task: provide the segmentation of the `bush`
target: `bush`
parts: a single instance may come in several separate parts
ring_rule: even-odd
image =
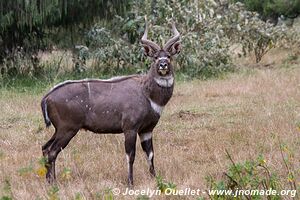
[[[14,1],[0,2],[0,63],[2,63],[3,59],[10,55],[10,53],[20,46],[25,49],[28,54],[35,52],[41,49],[46,49],[50,38],[57,38],[58,32],[63,31],[67,32],[70,29],[76,28],[78,33],[79,26],[93,23],[96,17],[104,18],[113,16],[117,12],[122,13],[127,6],[127,2],[122,0],[113,0],[109,1],[97,0],[70,0],[66,1],[50,0],[46,1],[34,0],[29,1],[15,0]]]
[[[276,21],[277,21],[278,17],[282,15],[289,18],[293,18],[297,17],[300,13],[300,1],[298,0],[262,0],[264,1],[258,0],[235,0],[235,2],[240,2],[244,3],[247,9],[251,11],[255,11],[262,15],[263,20],[264,19],[272,19]]]
[[[287,170],[286,180],[288,180],[287,184],[285,180],[279,179],[277,174],[267,165],[265,160],[262,155],[253,160],[247,160],[242,163],[235,163],[230,154],[226,151],[229,161],[230,159],[231,164],[226,172],[222,173],[224,174],[221,180],[217,180],[211,176],[207,177],[207,180],[210,190],[227,191],[231,191],[235,195],[216,194],[209,197],[212,199],[218,200],[221,199],[263,199],[265,198],[275,200],[283,198],[279,195],[270,195],[268,196],[260,194],[261,191],[275,190],[278,192],[290,186],[289,188],[292,192],[289,197],[293,198],[298,197],[296,193],[297,189],[295,177],[296,170],[294,171],[293,164],[291,161],[293,155],[289,149],[285,145],[281,145],[281,150],[282,158]],[[259,192],[250,196],[242,193],[246,190],[252,192]],[[283,156],[286,152],[287,157]]]
[[[172,35],[168,21],[173,17],[176,21],[177,27],[182,36],[182,43],[183,49],[180,55],[176,59],[175,67],[180,74],[189,77],[207,78],[216,76],[232,69],[232,64],[228,49],[229,43],[227,37],[220,37],[219,32],[214,30],[217,28],[211,25],[206,27],[205,21],[195,20],[195,16],[198,15],[200,7],[205,6],[204,13],[208,13],[210,4],[200,3],[196,9],[194,9],[195,4],[188,1],[172,2],[158,1],[154,5],[152,1],[134,1],[131,6],[131,10],[127,16],[123,17],[119,16],[112,22],[113,26],[107,28],[97,25],[90,30],[87,35],[87,43],[90,50],[90,57],[94,59],[93,64],[94,69],[109,74],[114,74],[121,71],[145,72],[151,62],[143,56],[140,39],[144,31],[144,14],[148,16],[150,27],[149,38],[159,44],[165,43]]]
[[[199,1],[189,1],[185,0],[177,1],[168,1],[162,0],[152,1],[148,0],[144,1],[132,1],[130,8],[125,16],[118,16],[106,21],[100,21],[88,30],[78,43],[73,51],[73,58],[72,75],[78,77],[93,74],[93,75],[110,76],[118,74],[139,73],[145,72],[149,68],[150,62],[143,54],[140,43],[140,39],[144,31],[144,16],[147,15],[149,20],[150,28],[149,38],[159,44],[164,44],[168,38],[172,35],[169,23],[171,19],[175,19],[178,30],[181,34],[182,46],[183,46],[181,54],[176,58],[174,63],[177,73],[187,78],[204,78],[217,77],[234,69],[230,47],[237,44],[242,46],[244,55],[254,52],[256,57],[256,61],[259,62],[263,56],[281,40],[287,35],[285,33],[286,29],[282,26],[274,26],[259,19],[259,15],[255,12],[247,11],[241,3],[229,4],[226,0],[218,2],[212,0],[203,2]],[[31,77],[49,77],[45,73],[56,74],[60,65],[53,63],[53,72],[50,72],[51,67],[45,69],[45,64],[38,62],[32,63],[29,57],[25,62],[19,62],[18,56],[14,56],[9,60],[7,60],[1,69],[1,79],[6,76],[13,77],[19,74]],[[68,70],[66,73],[70,74]]]
[[[284,37],[286,29],[280,26],[274,26],[259,19],[258,14],[254,12],[247,11],[241,3],[230,4],[222,3],[217,3],[213,0],[205,2],[178,1],[174,2],[160,0],[155,3],[149,1],[134,1],[131,6],[131,11],[124,17],[119,16],[114,19],[112,23],[113,27],[105,27],[98,25],[88,32],[88,43],[90,48],[95,50],[90,52],[92,57],[96,60],[94,63],[95,68],[105,73],[112,74],[123,70],[128,71],[142,72],[149,67],[149,62],[142,54],[141,46],[139,42],[144,30],[144,15],[148,16],[150,27],[149,38],[162,45],[171,35],[170,28],[168,21],[173,18],[177,22],[177,27],[181,34],[182,44],[183,48],[181,53],[176,59],[175,67],[178,73],[188,78],[205,78],[216,77],[234,69],[230,50],[230,46],[234,44],[240,44],[243,49],[244,55],[254,52],[256,57],[256,62],[259,62],[266,53],[272,48]]]

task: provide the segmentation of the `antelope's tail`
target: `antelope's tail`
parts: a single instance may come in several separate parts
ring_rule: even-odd
[[[46,126],[47,127],[49,127],[51,124],[51,122],[48,115],[47,106],[47,102],[45,97],[44,97],[41,102],[41,106],[44,119]]]

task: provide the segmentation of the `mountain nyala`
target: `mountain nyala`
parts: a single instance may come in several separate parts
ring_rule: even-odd
[[[172,96],[174,85],[174,70],[172,64],[172,57],[180,52],[180,35],[176,28],[174,22],[172,25],[173,37],[162,47],[152,41],[147,39],[148,26],[146,21],[145,31],[141,39],[141,44],[144,50],[144,54],[152,60],[152,64],[147,74],[141,75],[133,75],[117,77],[105,80],[95,79],[69,80],[61,83],[53,87],[43,98],[41,102],[42,111],[46,126],[54,125],[55,132],[51,138],[46,144],[42,146],[42,151],[46,161],[45,165],[47,169],[46,177],[47,181],[51,183],[55,181],[55,163],[58,153],[67,146],[70,141],[77,133],[81,128],[92,132],[101,134],[114,133],[124,133],[125,139],[125,150],[128,167],[128,184],[133,186],[133,165],[135,157],[137,136],[139,136],[142,148],[145,153],[149,167],[150,174],[155,177],[155,170],[153,161],[154,156],[152,136],[153,130],[157,124],[164,108]]]

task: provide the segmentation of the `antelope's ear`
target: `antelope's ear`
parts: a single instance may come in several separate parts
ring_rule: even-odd
[[[151,58],[154,57],[155,52],[156,54],[156,50],[154,50],[154,49],[147,45],[143,45],[144,51],[144,55]]]
[[[168,49],[169,52],[172,56],[180,53],[181,49],[181,42],[179,41],[175,43]]]

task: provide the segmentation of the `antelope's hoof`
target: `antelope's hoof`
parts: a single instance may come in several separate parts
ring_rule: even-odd
[[[133,184],[133,180],[128,180],[128,187],[129,189],[133,189],[134,185]]]
[[[47,174],[46,177],[47,183],[52,185],[53,184],[57,183],[56,182],[56,180],[51,174]]]
[[[155,178],[153,177],[156,177],[156,173],[154,169],[151,169],[149,170],[151,177]]]

